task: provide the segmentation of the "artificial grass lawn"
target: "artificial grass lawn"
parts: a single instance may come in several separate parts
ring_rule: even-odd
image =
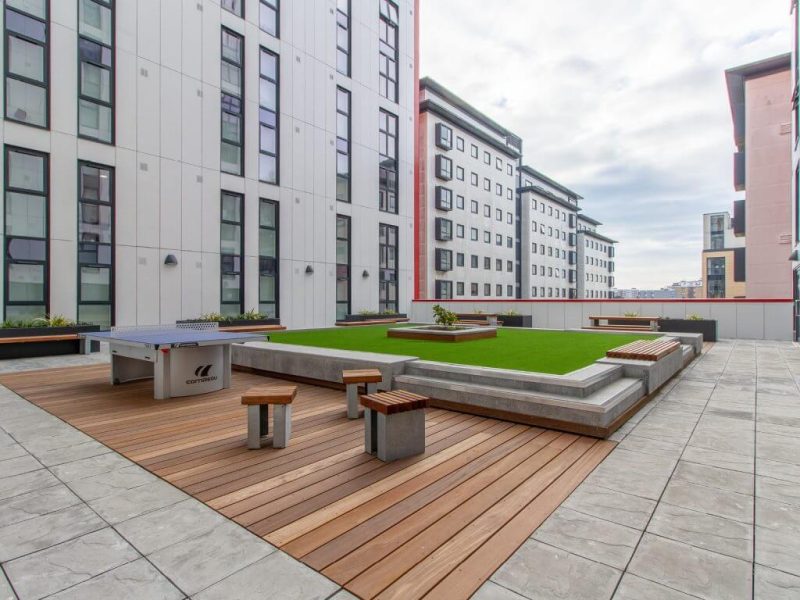
[[[457,342],[444,342],[388,338],[386,332],[389,326],[378,325],[280,332],[270,333],[271,342],[308,346],[412,356],[431,361],[557,374],[564,374],[586,366],[605,356],[607,350],[641,339],[650,339],[658,336],[634,334],[613,334],[586,332],[547,331],[511,328],[499,328],[496,338]]]

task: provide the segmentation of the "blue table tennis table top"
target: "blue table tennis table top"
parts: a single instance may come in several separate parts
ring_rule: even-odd
[[[139,344],[153,347],[168,346],[190,346],[202,344],[247,342],[248,341],[264,341],[265,337],[263,334],[255,334],[185,329],[175,329],[166,331],[94,332],[81,334],[82,337],[98,340],[108,341],[109,343],[118,342],[129,344]]]

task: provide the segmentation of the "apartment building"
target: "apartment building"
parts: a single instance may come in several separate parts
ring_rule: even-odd
[[[423,78],[419,84],[419,192],[417,196],[417,298],[517,298],[518,268],[516,170],[522,151],[522,143],[519,137],[500,125],[430,78]]]
[[[253,309],[278,317],[291,328],[330,325],[337,316],[363,309],[404,311],[413,285],[413,126],[415,115],[415,9],[413,0],[338,1],[234,0],[4,0],[5,102],[2,123],[6,252],[2,281],[4,319],[17,319],[54,314],[104,325],[169,323],[211,312],[233,314]]]
[[[792,106],[792,138],[791,142],[792,190],[791,198],[792,220],[792,252],[790,256],[793,267],[792,285],[794,304],[794,340],[800,340],[800,108],[796,100]],[[791,13],[792,17],[793,41],[791,56],[792,90],[793,98],[798,99],[800,92],[800,9],[797,0],[793,0]]]
[[[579,267],[577,281],[577,294],[580,299],[602,299],[614,297],[613,290],[615,286],[615,247],[616,241],[601,234],[597,230],[602,223],[580,213],[577,217],[577,263]]]
[[[521,287],[524,298],[578,298],[578,280],[577,227],[580,195],[530,167],[524,165],[519,168],[519,185],[521,225],[520,243],[522,252]]]
[[[790,53],[726,70],[726,76],[736,150],[734,154],[734,188],[745,193],[745,197],[734,205],[733,227],[736,235],[745,235],[747,248],[745,262],[747,296],[753,298],[790,298],[793,292],[791,263],[788,259],[793,249],[791,192],[792,188],[792,74]],[[709,298],[718,292],[707,290]]]
[[[737,235],[734,221],[728,212],[703,214],[703,245],[701,266],[703,290],[706,298],[742,298],[747,296],[747,256],[746,239],[743,235]]]

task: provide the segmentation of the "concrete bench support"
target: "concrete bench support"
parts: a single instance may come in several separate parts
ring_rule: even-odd
[[[377,393],[377,384],[381,382],[383,378],[381,372],[377,369],[357,369],[355,370],[344,370],[342,373],[342,380],[346,387],[347,403],[347,415],[349,419],[355,419],[359,418],[359,396],[358,389],[360,384],[364,384],[368,395]]]
[[[242,404],[247,405],[248,413],[248,427],[247,446],[251,449],[262,449],[269,431],[269,405],[273,406],[273,420],[274,430],[272,438],[272,447],[277,448],[285,448],[288,444],[291,434],[292,401],[296,394],[297,386],[283,386],[279,387],[263,387],[250,389],[242,397]]]
[[[365,452],[375,455],[384,462],[388,462],[423,453],[425,452],[425,414],[424,409],[428,403],[428,398],[408,392],[396,391],[361,396],[361,402],[365,408]]]

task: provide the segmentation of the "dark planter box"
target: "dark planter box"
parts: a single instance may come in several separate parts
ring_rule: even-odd
[[[0,359],[23,358],[60,355],[80,353],[80,340],[65,340],[61,341],[22,342],[16,343],[0,344]],[[100,327],[96,325],[77,325],[79,326],[55,327],[8,328],[0,329],[0,338],[19,337],[33,337],[82,333],[100,331]],[[92,352],[99,352],[99,342],[93,341],[89,345]]]
[[[407,319],[407,314],[403,313],[395,313],[393,314],[369,314],[365,315],[359,314],[353,314],[345,315],[344,322],[359,322],[375,320],[390,319]]]
[[[266,319],[239,319],[219,322],[219,327],[251,326],[268,325],[280,325],[280,318],[268,318]],[[207,322],[200,319],[191,319],[189,320],[180,320],[176,322],[179,324]]]
[[[509,327],[532,328],[532,315],[498,315],[498,320],[504,327]]]
[[[661,319],[659,322],[659,329],[661,332],[686,333],[702,333],[704,341],[709,342],[717,342],[717,320],[667,319]]]
[[[615,326],[639,326],[643,325],[643,322],[632,319],[620,318],[615,319],[608,319],[608,324]]]

